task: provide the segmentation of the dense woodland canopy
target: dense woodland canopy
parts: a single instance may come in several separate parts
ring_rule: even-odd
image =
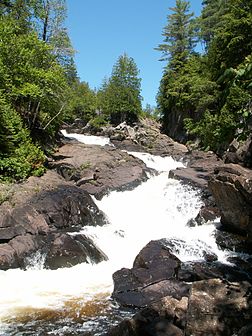
[[[154,110],[148,105],[144,111],[141,105],[141,81],[138,68],[133,59],[126,54],[120,55],[112,70],[111,76],[105,79],[98,90],[92,90],[87,83],[79,80],[74,61],[74,51],[65,26],[65,20],[67,13],[65,0],[0,0],[0,180],[8,181],[24,179],[31,175],[41,175],[45,169],[44,164],[57,137],[58,131],[64,122],[71,122],[76,118],[81,118],[95,129],[107,124],[116,125],[124,121],[134,124],[143,113],[160,115],[163,129],[169,135],[181,141],[198,141],[202,147],[222,152],[234,137],[243,138],[250,130],[252,107],[251,93],[252,59],[252,0],[203,0],[202,14],[197,18],[191,13],[189,1],[177,0],[168,17],[163,32],[164,41],[157,48],[162,54],[161,59],[164,63],[164,70],[157,96],[158,110]]]
[[[170,9],[171,13],[167,18],[167,24],[163,31],[164,41],[156,48],[162,52],[162,59],[167,61],[164,70],[157,99],[162,121],[163,128],[166,133],[181,141],[186,141],[197,138],[202,147],[214,150],[220,153],[225,150],[234,137],[242,140],[251,132],[252,114],[252,0],[206,0],[202,2],[203,8],[200,16],[196,18],[190,11],[190,1],[176,0],[176,6]]]

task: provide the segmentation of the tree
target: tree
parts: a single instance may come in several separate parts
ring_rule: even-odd
[[[168,22],[163,31],[164,43],[160,45],[155,49],[162,52],[162,56],[161,60],[165,60],[169,62],[167,68],[170,70],[175,70],[182,66],[192,52],[194,43],[193,38],[193,29],[191,24],[192,18],[194,14],[189,12],[190,6],[189,1],[180,0],[176,0],[176,7],[170,8],[171,14],[167,18]]]
[[[215,36],[217,32],[222,29],[225,25],[223,18],[224,15],[227,11],[228,6],[226,0],[206,0],[202,2],[203,8],[200,16],[198,20],[199,28],[199,36],[201,40],[205,45],[207,50],[210,43]]]
[[[5,18],[0,21],[0,57],[1,71],[3,75],[0,81],[0,89],[5,96],[7,101],[18,111],[27,128],[31,130],[33,134],[44,128],[53,135],[57,130],[62,118],[60,111],[64,104],[67,89],[67,85],[65,75],[52,52],[50,47],[38,39],[35,33],[25,34],[20,34],[20,28],[15,21]]]
[[[141,104],[142,97],[141,96],[141,80],[139,77],[139,71],[133,59],[125,54],[119,57],[117,61],[113,67],[111,76],[109,80],[104,82],[102,87],[99,93],[101,108],[104,114],[108,116],[112,124],[118,124],[124,121],[131,123],[137,120],[142,111]]]
[[[160,83],[159,91],[157,97],[157,102],[161,117],[163,129],[167,134],[181,141],[183,141],[186,135],[183,129],[183,119],[189,116],[190,110],[188,107],[183,112],[184,104],[183,99],[181,99],[185,85],[180,80],[181,76],[184,76],[187,70],[185,70],[185,66],[190,56],[193,52],[194,40],[192,21],[193,13],[189,12],[190,7],[188,1],[180,0],[176,0],[176,5],[174,8],[170,8],[171,14],[167,16],[168,22],[164,29],[163,36],[165,37],[164,42],[158,46],[157,50],[161,51],[163,55],[162,60],[168,60],[168,64],[165,68],[163,76]]]
[[[69,103],[67,108],[66,115],[68,119],[72,120],[76,118],[80,118],[86,123],[90,121],[91,119],[95,117],[97,108],[97,99],[95,91],[91,90],[88,84],[89,83],[76,81],[72,86],[70,93],[69,99]]]

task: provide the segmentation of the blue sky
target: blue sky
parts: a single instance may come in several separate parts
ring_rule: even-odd
[[[169,13],[169,7],[174,6],[176,0],[129,0],[125,1],[115,0],[67,0],[68,10],[67,27],[73,46],[76,51],[76,61],[78,73],[81,80],[88,82],[91,88],[99,88],[104,77],[109,77],[111,73],[112,68],[119,56],[125,52],[134,59],[140,72],[143,101],[143,107],[147,102],[151,105],[155,105],[155,99],[165,63],[157,60],[160,58],[160,52],[154,50],[162,41],[162,31],[167,22],[167,16]],[[201,8],[201,0],[191,0],[191,9],[198,16]]]

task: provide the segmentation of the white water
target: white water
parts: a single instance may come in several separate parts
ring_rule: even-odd
[[[113,146],[110,142],[109,138],[98,136],[90,136],[81,134],[71,133],[67,133],[67,131],[65,130],[61,130],[61,133],[66,137],[72,139],[74,139],[80,142],[91,145],[93,144],[102,146],[109,145]]]
[[[141,153],[133,153],[145,161],[147,165],[159,171],[157,176],[150,177],[148,181],[143,183],[132,191],[112,192],[100,201],[96,201],[99,208],[105,212],[108,217],[110,224],[103,227],[87,227],[82,231],[91,237],[110,259],[97,265],[85,264],[80,264],[71,268],[60,269],[55,271],[43,269],[38,261],[43,259],[37,258],[37,266],[31,267],[26,271],[18,270],[0,271],[0,322],[13,321],[21,315],[26,315],[34,309],[45,309],[59,310],[63,308],[66,302],[74,298],[83,300],[83,304],[101,293],[108,298],[112,290],[112,273],[123,267],[131,267],[135,257],[141,249],[151,240],[162,238],[178,238],[187,241],[188,247],[177,245],[177,253],[181,260],[198,260],[203,258],[202,252],[206,245],[211,247],[212,251],[218,254],[220,260],[226,256],[219,251],[212,235],[215,225],[209,225],[192,228],[185,226],[189,219],[195,217],[201,205],[201,201],[196,191],[181,185],[178,181],[168,178],[168,171],[182,165],[169,157],[163,158]]]

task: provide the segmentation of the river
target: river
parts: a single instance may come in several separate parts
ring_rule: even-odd
[[[95,265],[89,264],[80,264],[73,267],[54,270],[47,270],[43,268],[43,262],[44,256],[38,252],[29,262],[27,270],[14,269],[0,272],[0,335],[86,335],[99,336],[104,335],[109,325],[116,323],[129,314],[128,311],[119,310],[117,306],[110,298],[113,288],[112,273],[123,267],[131,267],[138,252],[151,240],[163,238],[182,239],[186,244],[177,243],[176,253],[182,261],[203,259],[203,251],[206,247],[218,255],[219,260],[224,261],[227,256],[216,245],[214,237],[215,223],[202,226],[191,227],[187,226],[188,221],[195,216],[201,206],[200,192],[167,177],[169,170],[183,165],[169,157],[164,158],[144,153],[130,153],[141,159],[150,167],[156,169],[157,175],[149,176],[148,180],[131,191],[118,192],[114,191],[100,200],[95,200],[96,204],[106,215],[108,219],[108,224],[102,227],[87,227],[82,231],[92,238],[98,247],[108,256],[108,260]],[[103,145],[108,144],[108,139],[92,137],[92,139],[72,134],[67,136],[76,137],[80,141]]]

